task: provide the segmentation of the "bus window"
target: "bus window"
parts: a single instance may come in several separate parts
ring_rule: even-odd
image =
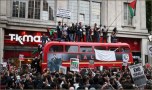
[[[80,52],[92,52],[92,46],[80,46]]]
[[[110,47],[108,48],[110,52],[111,51],[119,52],[119,48],[117,47]]]
[[[106,47],[100,46],[95,46],[94,48],[98,50],[106,50]]]
[[[126,52],[126,53],[130,52],[130,49],[127,47],[121,47],[120,50],[120,52]]]
[[[74,46],[69,45],[65,46],[65,48],[66,52],[78,52],[78,46]]]
[[[53,52],[63,52],[63,46],[61,45],[53,45],[52,47],[51,45],[50,51]]]

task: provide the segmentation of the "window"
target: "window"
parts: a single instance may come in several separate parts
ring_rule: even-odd
[[[65,46],[66,53],[67,52],[75,52],[73,53],[78,52],[78,46]]]
[[[92,52],[92,47],[90,46],[81,46],[80,48],[80,52]]]
[[[53,10],[49,5],[49,20],[54,20]]]
[[[80,9],[79,13],[80,12],[79,16],[80,15],[79,17],[80,21],[81,22],[82,22],[83,25],[89,25],[90,14],[89,16],[90,12],[90,7],[89,9],[90,5],[90,4],[88,0],[80,0],[79,6],[81,7],[79,7]],[[81,20],[82,20],[83,21],[81,21]]]
[[[132,20],[128,6],[128,3],[124,3],[124,25],[132,25]]]
[[[52,47],[51,45],[50,51],[53,52],[63,52],[63,46],[61,45],[53,45]]]
[[[28,6],[28,18],[33,18],[34,10],[34,1],[32,0],[30,0]]]
[[[48,0],[50,1],[44,0],[43,1],[43,9],[41,17],[42,20],[54,20],[53,11],[52,7],[54,6],[50,4],[51,2],[53,5],[53,0]],[[49,5],[48,3],[49,2]]]
[[[102,46],[95,46],[94,48],[98,50],[106,50],[106,47]]]
[[[25,11],[26,3],[27,2],[16,0],[14,0],[13,3],[13,11],[12,16],[14,17],[25,18],[25,13],[26,9]]]
[[[54,20],[54,14],[55,0],[13,0],[12,5],[12,17],[25,18],[34,19],[49,20]],[[26,12],[27,10],[27,14]]]
[[[99,2],[92,2],[92,9],[91,7],[92,11],[91,9],[92,13],[91,11],[92,15],[92,20],[91,18],[92,22],[91,20],[91,25],[94,26],[94,23],[98,23],[96,24],[98,25],[102,24],[100,23],[101,17],[101,3]]]
[[[80,13],[79,17],[79,21],[82,22],[83,25],[85,22],[85,14]]]
[[[35,19],[40,19],[40,0],[29,0],[28,9],[28,18]]]
[[[119,52],[119,47],[110,47],[108,48],[110,52],[111,51]]]
[[[121,47],[120,50],[120,52],[125,52],[129,53],[130,51],[131,50],[127,47]]]
[[[78,15],[77,17],[78,11],[78,1],[76,0],[69,0],[69,4],[70,2],[69,7],[69,8],[71,12],[71,19],[70,17],[69,22],[77,23]]]
[[[43,0],[43,11],[48,11],[48,4],[46,0]]]

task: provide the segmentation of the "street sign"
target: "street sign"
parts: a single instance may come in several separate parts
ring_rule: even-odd
[[[56,16],[58,17],[70,19],[71,17],[71,11],[69,10],[62,9],[58,9],[57,11],[57,15]]]
[[[134,82],[138,87],[146,85],[146,76],[145,76],[143,68],[141,63],[139,64],[129,66],[129,71],[130,69],[131,75],[132,77]]]

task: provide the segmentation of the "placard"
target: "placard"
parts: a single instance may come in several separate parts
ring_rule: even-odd
[[[71,17],[71,11],[69,10],[61,9],[57,9],[57,15],[56,16],[58,17],[70,19]]]
[[[79,73],[79,59],[75,58],[70,58],[70,71],[78,71]]]
[[[129,69],[131,73],[131,75],[135,84],[139,87],[145,85],[146,85],[146,77],[144,73],[144,71],[141,63],[139,64],[129,66]]]
[[[24,59],[24,55],[23,54],[19,54],[19,60],[23,61]]]
[[[61,66],[59,68],[59,72],[63,72],[61,73],[65,74],[67,73],[67,67]]]

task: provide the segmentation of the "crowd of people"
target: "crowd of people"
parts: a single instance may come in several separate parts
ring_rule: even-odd
[[[107,89],[112,90],[135,89],[139,89],[141,87],[137,87],[135,83],[134,83],[129,70],[127,67],[122,69],[118,68],[105,68],[101,70],[97,68],[92,69],[86,68],[82,69],[81,68],[79,72],[73,72],[68,69],[67,74],[63,74],[63,72],[55,71],[56,72],[51,72],[49,68],[42,70],[40,64],[42,56],[42,51],[44,44],[48,41],[48,37],[44,34],[42,36],[42,46],[40,43],[38,46],[38,50],[39,56],[34,58],[34,59],[31,64],[27,64],[21,67],[17,67],[12,65],[7,65],[6,67],[2,67],[0,70],[0,88],[3,89],[22,89],[20,90],[27,89],[50,89],[55,90],[59,89],[76,90],[103,90]],[[78,23],[74,24],[74,22],[70,28],[66,24],[62,25],[61,26],[61,22],[58,22],[58,25],[56,29],[57,33],[57,40],[62,41],[79,42],[83,41],[90,42],[99,42],[100,40],[101,32],[102,34],[102,42],[107,42],[107,38],[108,28],[105,26],[102,27],[100,24],[99,28],[95,22],[93,29],[89,26],[85,25],[85,27],[83,27],[81,21],[78,25]],[[148,67],[144,66],[144,71],[147,78],[147,84],[141,89],[152,89],[152,66]],[[116,36],[117,30],[117,28],[114,28],[111,34],[111,42],[113,43],[117,42]],[[55,40],[54,36],[53,31],[52,31],[49,38],[52,40]],[[85,34],[85,39],[84,37]]]
[[[25,67],[20,68],[14,67],[16,66],[3,67],[0,73],[1,82],[0,80],[1,89],[22,89],[20,90],[27,89],[50,89],[55,90],[59,89],[71,90],[106,90],[104,89],[113,90],[133,89],[139,89],[134,83],[131,76],[130,72],[127,68],[122,70],[121,70],[117,68],[106,68],[101,71],[102,70],[94,69],[89,69],[83,68],[85,69],[80,69],[80,72],[72,72],[68,70],[66,75],[61,72],[50,72],[50,70],[49,69],[45,69],[41,72],[37,71],[38,66],[28,65],[23,66]],[[146,77],[147,77],[147,84],[141,89],[152,89],[152,67],[145,67],[144,69]]]
[[[94,27],[93,27],[86,25],[83,26],[81,22],[74,24],[73,22],[71,26],[67,26],[67,24],[64,24],[64,25],[59,21],[57,26],[56,29],[57,30],[51,29],[52,30],[48,30],[50,34],[49,39],[52,40],[64,41],[77,42],[100,42],[100,38],[102,37],[102,42],[106,42],[105,43],[107,42],[108,34],[108,30],[109,28],[104,25],[105,26],[99,25],[98,26],[96,22],[94,25]],[[116,37],[117,29],[116,27],[115,27],[112,32],[111,35],[111,41],[112,43],[116,43],[117,41]],[[42,38],[42,42],[44,43],[48,40],[45,36],[45,34],[43,34]],[[55,32],[56,30],[56,36],[57,34],[56,38],[54,32]]]

